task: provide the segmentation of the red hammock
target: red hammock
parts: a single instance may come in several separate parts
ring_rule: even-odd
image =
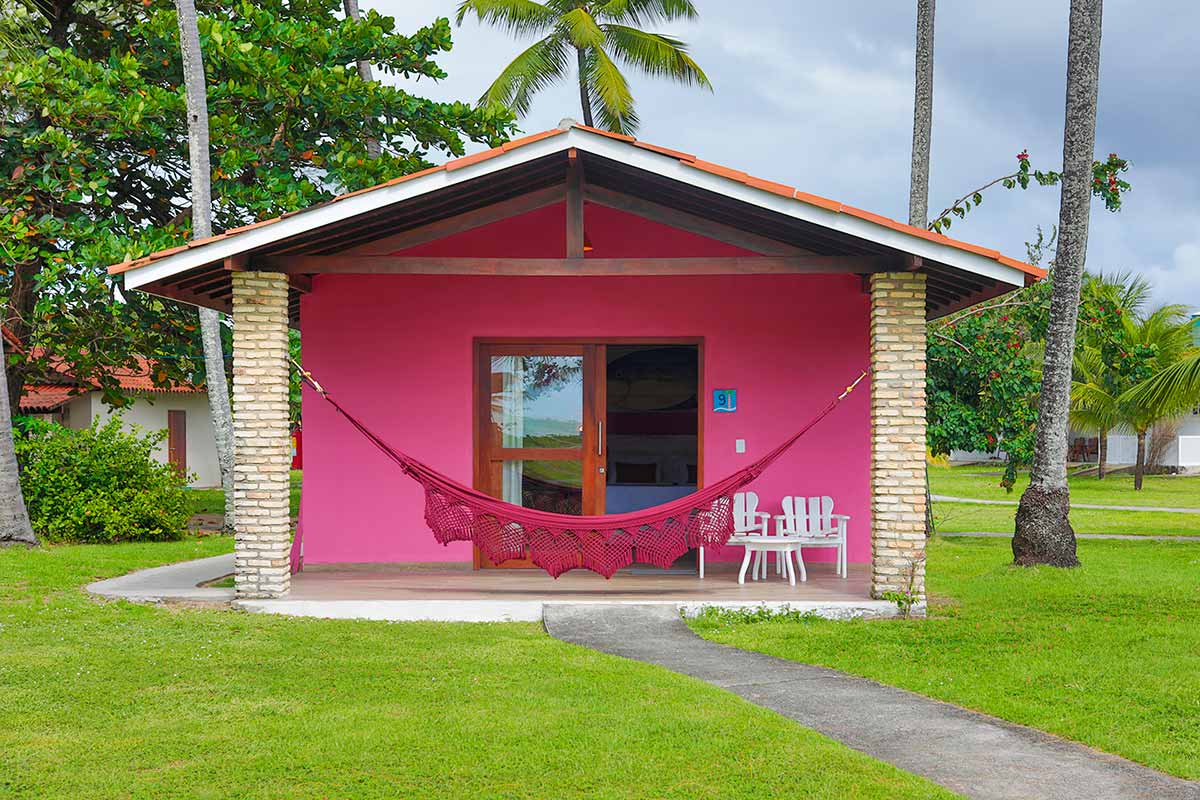
[[[390,446],[335,401],[309,373],[300,370],[306,381],[345,419],[406,474],[423,486],[425,493],[425,519],[437,542],[470,541],[495,564],[528,555],[532,562],[555,578],[571,569],[585,568],[609,578],[618,570],[636,561],[666,568],[691,548],[725,546],[733,532],[733,495],[755,479],[818,422],[830,413],[868,374],[864,372],[795,434],[758,460],[718,482],[679,499],[647,509],[616,515],[578,516],[544,512],[507,503],[462,484]],[[293,568],[297,565],[299,532],[293,555]]]

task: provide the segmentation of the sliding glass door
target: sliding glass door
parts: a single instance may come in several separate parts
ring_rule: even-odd
[[[604,514],[604,381],[598,371],[603,366],[603,345],[547,344],[481,344],[477,346],[476,413],[476,459],[475,480],[477,488],[515,505],[568,515]],[[529,567],[528,559],[513,559],[501,567]],[[475,563],[482,567],[496,566],[478,555]]]

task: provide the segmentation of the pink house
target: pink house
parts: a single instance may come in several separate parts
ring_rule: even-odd
[[[551,130],[320,205],[111,268],[123,274],[125,286],[232,313],[235,333],[234,396],[238,449],[237,589],[245,597],[276,597],[289,593],[291,533],[287,516],[286,326],[302,326],[304,363],[336,400],[391,444],[447,475],[510,503],[566,514],[613,514],[642,509],[687,495],[747,465],[790,435],[869,367],[871,378],[752,485],[766,511],[777,515],[783,496],[829,495],[849,517],[848,558],[860,594],[923,586],[925,322],[1041,278],[1042,271],[996,253],[674,151],[567,122]],[[468,542],[438,545],[425,525],[423,493],[311,389],[304,397],[305,468],[300,526],[305,576],[339,564],[411,565],[489,581],[554,582],[515,558],[500,571]],[[824,551],[804,554],[814,575],[833,570]],[[705,554],[712,565],[742,556],[740,547]],[[704,582],[730,582],[715,565]],[[673,572],[695,568],[695,555],[682,559]]]

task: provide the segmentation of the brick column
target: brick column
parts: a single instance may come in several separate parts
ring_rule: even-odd
[[[235,570],[236,595],[241,598],[267,598],[287,595],[290,583],[290,544],[289,491],[290,447],[288,413],[288,278],[284,274],[247,271],[233,273],[233,403],[235,458],[234,492],[236,521]]]
[[[870,360],[872,369],[871,424],[872,596],[877,598],[887,591],[906,591],[909,585],[923,603],[925,570],[926,382],[925,274],[900,272],[871,275]]]

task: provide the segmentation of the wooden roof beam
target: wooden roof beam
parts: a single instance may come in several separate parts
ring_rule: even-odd
[[[418,257],[340,254],[325,256],[261,256],[253,260],[254,268],[296,275],[332,274],[520,275],[548,275],[559,276],[592,275],[833,274],[856,274],[895,270],[894,260],[880,257],[819,255],[673,258],[482,258]]]

